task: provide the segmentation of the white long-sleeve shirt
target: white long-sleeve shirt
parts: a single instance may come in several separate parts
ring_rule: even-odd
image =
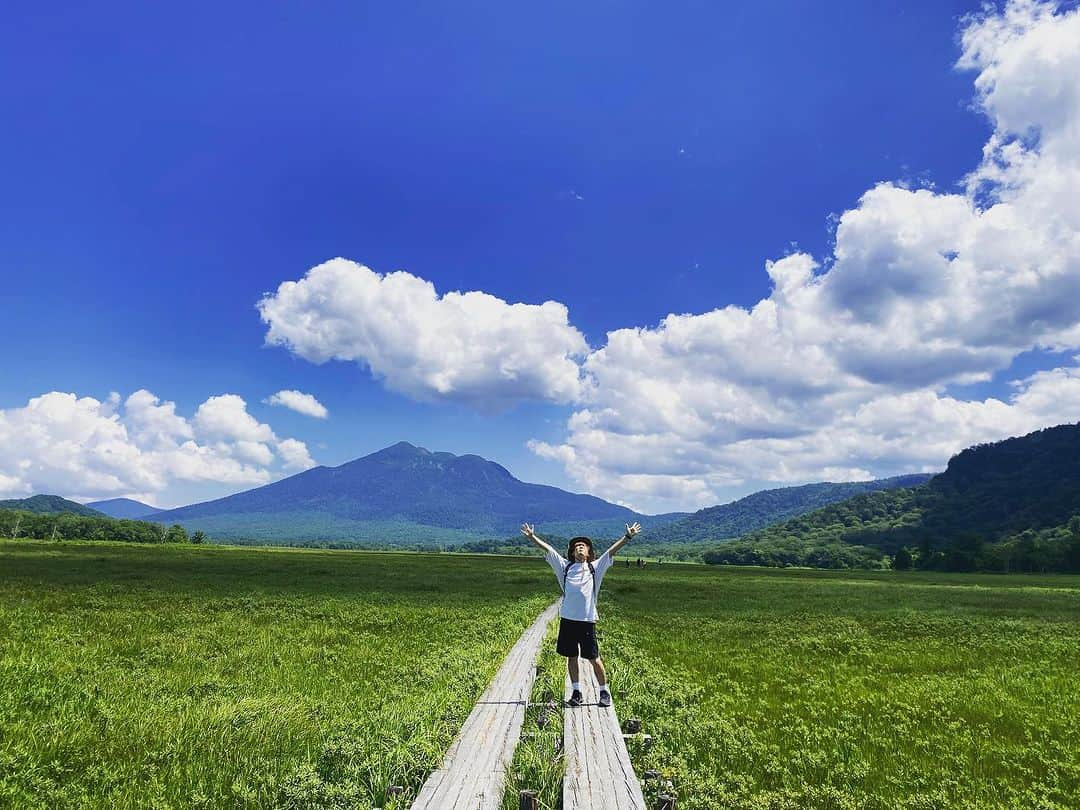
[[[590,574],[588,563],[574,563],[567,573],[565,569],[569,561],[553,549],[544,556],[552,568],[561,588],[565,571],[566,575],[565,590],[561,601],[560,617],[578,621],[598,622],[596,599],[605,572],[612,565],[612,559],[608,551],[592,562],[595,574]]]

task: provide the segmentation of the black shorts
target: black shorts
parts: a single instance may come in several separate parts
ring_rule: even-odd
[[[591,660],[598,658],[599,654],[595,623],[560,618],[559,634],[556,649],[559,654],[566,657],[574,657],[578,656]]]

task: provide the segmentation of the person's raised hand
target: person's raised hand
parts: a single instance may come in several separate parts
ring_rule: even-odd
[[[635,522],[636,523],[626,525],[626,535],[627,539],[631,539],[633,536],[641,531],[641,527],[639,523]]]
[[[523,523],[521,529],[522,534],[530,538],[535,537],[533,526],[532,526],[527,523]]]

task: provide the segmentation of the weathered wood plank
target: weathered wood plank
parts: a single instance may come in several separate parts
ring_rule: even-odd
[[[484,807],[485,798],[496,792],[501,800],[501,786],[497,774],[503,773],[518,739],[508,734],[514,713],[524,713],[525,690],[515,685],[522,681],[531,689],[531,671],[535,658],[535,653],[530,657],[527,643],[512,650],[496,678],[481,697],[448,754],[437,787],[429,794],[421,792],[430,807]],[[527,642],[532,639],[527,633],[522,639]]]
[[[457,753],[463,761],[475,763],[475,767],[463,770],[455,785],[448,787],[439,806],[452,807],[483,807],[491,794],[489,788],[494,778],[497,782],[497,800],[501,801],[503,775],[510,761],[518,740],[524,716],[524,705],[528,698],[535,672],[536,653],[530,642],[508,655],[502,675],[505,687],[492,699],[491,693],[484,693],[477,705],[487,704],[486,720],[476,729],[472,746]],[[536,650],[543,637],[544,625],[536,642]]]
[[[484,800],[497,792],[501,801],[501,783],[492,776],[497,772],[499,748],[498,728],[509,726],[507,719],[514,706],[509,699],[505,701],[496,700],[500,695],[487,691],[474,707],[473,712],[459,734],[459,743],[453,752],[452,763],[440,781],[440,786],[432,796],[430,808],[467,808],[486,807]],[[506,681],[513,680],[519,672],[515,653],[509,669],[499,671]],[[516,743],[515,739],[510,742],[510,755]],[[520,708],[524,714],[524,703]]]
[[[506,771],[519,738],[534,677],[537,655],[548,625],[558,612],[558,601],[547,608],[516,642],[494,678],[473,708],[438,769],[432,772],[411,806],[412,810],[498,810],[502,802]]]
[[[626,748],[615,707],[600,707],[591,663],[579,658],[580,679],[584,705],[564,709],[564,747],[566,766],[563,791],[563,810],[645,810],[645,800]],[[566,678],[566,690],[569,695],[570,679]]]

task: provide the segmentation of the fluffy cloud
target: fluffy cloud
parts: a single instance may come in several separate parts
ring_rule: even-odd
[[[571,476],[598,494],[647,509],[692,508],[724,500],[746,483],[857,479],[922,469],[940,469],[950,455],[968,445],[1080,418],[1078,371],[1070,366],[1020,380],[1009,400],[964,401],[948,394],[948,385],[989,380],[1025,351],[1043,348],[1074,349],[1080,346],[1080,9],[1058,14],[1044,3],[1014,2],[1002,12],[968,19],[962,34],[959,67],[976,71],[976,98],[994,131],[962,193],[943,194],[885,182],[869,190],[839,219],[834,253],[823,262],[801,253],[765,265],[774,291],[751,309],[729,307],[695,315],[669,315],[654,329],[619,329],[583,363],[588,381],[561,446],[531,441],[533,452],[562,462]]]
[[[204,437],[253,443],[261,443],[274,440],[274,434],[268,425],[259,422],[247,412],[245,401],[234,393],[211,397],[199,406],[192,421],[199,432]]]
[[[568,403],[580,397],[581,389],[580,369],[576,360],[589,351],[582,333],[569,324],[566,306],[551,300],[539,305],[506,302],[483,292],[449,292],[439,297],[432,283],[402,271],[383,275],[340,257],[310,269],[302,280],[283,282],[275,293],[266,295],[257,306],[267,326],[266,343],[284,346],[299,356],[318,364],[334,359],[365,364],[388,388],[416,399],[459,401],[487,411],[501,410],[520,400],[532,399]]]
[[[295,471],[308,469],[316,465],[311,457],[305,444],[299,440],[291,439],[285,439],[278,443],[277,450],[283,461],[285,469]]]
[[[189,421],[176,413],[175,403],[161,401],[149,391],[139,390],[122,402],[116,393],[104,401],[55,391],[30,399],[24,407],[0,410],[0,495],[15,496],[44,492],[88,499],[121,496],[146,497],[164,491],[173,481],[208,482],[235,485],[261,485],[281,475],[272,468],[277,460],[286,471],[314,466],[304,444],[294,439],[279,439],[268,425],[260,423],[247,413],[244,399],[232,394],[208,398]]]
[[[266,404],[283,406],[299,413],[321,419],[326,419],[328,415],[328,410],[315,396],[295,390],[280,390],[265,400]]]
[[[771,486],[822,480],[843,481],[941,469],[948,458],[969,445],[1023,434],[1048,425],[1077,421],[1080,398],[1080,366],[1039,373],[1016,383],[1014,393],[1005,401],[992,398],[981,401],[966,401],[926,389],[878,396],[801,433],[757,435],[730,441],[708,441],[676,431],[650,434],[622,434],[587,410],[573,416],[567,442],[558,446],[532,440],[528,445],[536,454],[562,462],[569,475],[599,495],[647,511],[697,508],[726,500],[724,495]]]

